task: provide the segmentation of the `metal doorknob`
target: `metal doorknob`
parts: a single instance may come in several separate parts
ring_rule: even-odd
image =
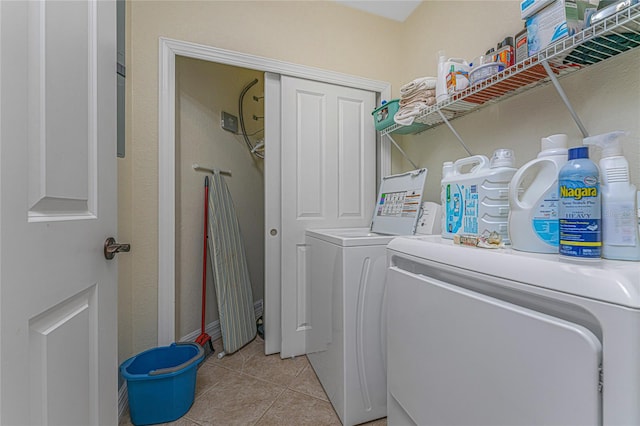
[[[125,252],[130,252],[130,244],[123,244],[117,243],[113,236],[106,239],[104,246],[104,255],[107,260],[110,260],[114,258],[116,253]]]

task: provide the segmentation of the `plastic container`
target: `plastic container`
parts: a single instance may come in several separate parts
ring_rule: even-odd
[[[471,70],[469,74],[470,82],[472,85],[480,82],[504,70],[506,68],[502,62],[491,62],[478,66],[474,66]]]
[[[463,58],[449,58],[444,65],[447,72],[446,77],[446,86],[448,95],[450,96],[465,89],[469,86],[469,78],[468,74],[470,69],[469,65]]]
[[[454,173],[454,162],[448,161],[443,163],[441,185],[441,190],[440,203],[442,207],[441,212],[441,235],[445,229],[447,225],[446,214],[446,194],[447,188],[445,182],[452,181],[452,177]]]
[[[144,425],[170,422],[176,420],[185,414],[194,402],[197,367],[204,358],[204,350],[200,345],[193,343],[174,343],[169,346],[153,348],[130,358],[120,365],[120,372],[127,381],[127,386],[131,421],[135,425]]]
[[[466,89],[469,85],[468,73],[470,68],[468,63],[463,58],[452,58],[446,59],[444,51],[438,51],[438,60],[436,84],[436,101],[441,102],[446,101],[452,94]]]
[[[581,260],[591,260],[600,259],[602,246],[601,235],[601,202],[598,167],[588,158],[588,147],[584,146],[568,149],[568,162],[560,169],[559,178],[560,199],[559,208],[559,252],[563,257]]]
[[[508,225],[508,185],[516,171],[512,150],[499,149],[494,152],[491,162],[485,155],[478,155],[457,160],[453,165],[453,171],[446,162],[443,168],[443,178],[441,182],[441,193],[444,217],[442,232],[442,237],[452,239],[455,234],[468,234],[481,235],[486,232],[498,232],[505,243],[509,244]]]
[[[516,172],[509,185],[509,205],[510,209],[508,218],[509,232],[512,248],[522,251],[541,253],[558,253],[559,239],[558,206],[559,201],[558,182],[558,173],[567,161],[567,134],[556,134],[541,139],[541,151],[535,159],[527,163]],[[527,188],[522,188],[524,181],[531,181]]]
[[[394,116],[399,109],[399,99],[395,99],[388,102],[383,101],[382,105],[374,110],[372,113],[376,130],[381,131],[394,124]]]
[[[497,45],[497,49],[493,56],[493,62],[502,62],[505,67],[509,67],[515,64],[515,51],[514,46],[513,37],[507,37]]]
[[[617,131],[584,139],[584,145],[594,145],[600,147],[602,151],[602,155],[599,166],[602,177],[601,195],[602,199],[602,256],[607,259],[640,261],[640,237],[638,233],[637,212],[637,191],[635,185],[630,183],[628,162],[623,154],[620,138],[627,135],[627,132]]]
[[[518,63],[528,58],[527,33],[526,27],[515,35],[515,62]]]
[[[449,96],[448,96],[446,84],[447,69],[445,68],[446,64],[445,65],[446,60],[445,51],[442,50],[438,52],[437,59],[437,67],[436,90],[436,100],[438,103],[447,100]]]

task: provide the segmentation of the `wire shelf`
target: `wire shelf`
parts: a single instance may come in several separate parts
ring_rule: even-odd
[[[419,133],[444,123],[444,119],[450,121],[487,106],[547,83],[551,80],[542,63],[546,61],[556,77],[564,76],[640,46],[640,2],[621,11],[610,17],[570,37],[562,39],[536,54],[452,96],[447,100],[426,108],[415,120],[413,126],[423,124],[413,134]],[[390,134],[405,127],[398,124],[393,124],[379,133],[383,135]]]

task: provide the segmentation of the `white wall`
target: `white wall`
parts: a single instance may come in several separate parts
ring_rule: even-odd
[[[213,167],[232,172],[232,177],[224,176],[232,196],[245,246],[254,300],[262,299],[264,290],[264,193],[263,160],[251,155],[242,137],[223,130],[220,121],[222,111],[238,116],[238,99],[243,88],[254,79],[259,80],[245,95],[243,104],[246,129],[249,135],[263,129],[263,120],[254,120],[252,116],[264,117],[263,100],[253,101],[253,95],[262,96],[264,87],[263,73],[179,56],[176,61],[176,281],[176,328],[178,336],[184,336],[200,328],[200,313],[202,274],[204,173],[193,171],[192,164],[197,163],[205,167]],[[206,325],[218,318],[218,313],[211,264],[208,259]],[[249,138],[254,142],[264,134],[259,133]]]

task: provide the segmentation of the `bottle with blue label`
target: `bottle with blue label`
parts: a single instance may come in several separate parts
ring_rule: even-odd
[[[559,240],[558,219],[559,190],[558,185],[558,176],[561,169],[567,162],[567,134],[556,134],[541,139],[541,150],[536,159],[532,160],[520,168],[513,177],[509,185],[509,218],[508,227],[512,248],[523,251],[542,253],[558,253]],[[532,181],[525,185],[528,180]]]
[[[504,243],[509,245],[508,226],[508,185],[516,171],[513,151],[508,149],[497,149],[490,160],[485,155],[477,155],[460,159],[453,163],[445,163],[443,169],[443,177],[441,183],[441,196],[443,215],[442,237],[452,239],[455,234],[463,234],[482,235],[486,233],[495,232],[499,233]]]
[[[568,149],[568,161],[561,169],[559,175],[559,254],[569,258],[591,260],[600,259],[602,247],[601,230],[601,198],[599,183],[599,170],[596,164],[589,160],[588,147],[583,146]]]

